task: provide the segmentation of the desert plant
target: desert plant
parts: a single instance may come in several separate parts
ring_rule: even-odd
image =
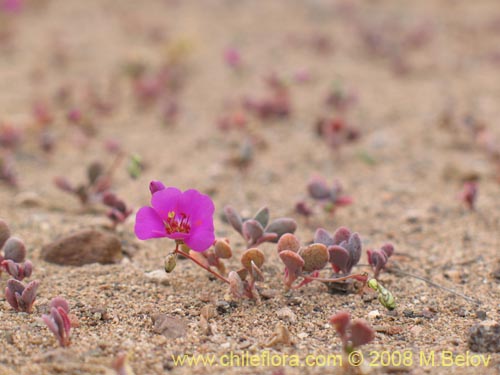
[[[68,316],[69,312],[69,304],[64,298],[60,297],[56,297],[51,300],[50,305],[50,315],[45,315],[47,314],[42,315],[42,319],[49,329],[54,335],[62,347],[66,347],[70,345],[71,322]]]
[[[5,296],[8,303],[17,311],[31,313],[33,308],[34,303],[36,298],[36,293],[40,283],[37,279],[32,281],[26,285],[19,281],[15,279],[9,279],[7,282],[7,287],[5,291]]]
[[[377,279],[380,272],[385,266],[389,258],[394,252],[394,246],[389,243],[383,245],[380,249],[368,249],[367,251],[368,263],[372,268],[374,272],[374,278]]]
[[[247,247],[256,246],[264,242],[277,242],[284,233],[294,233],[297,227],[295,220],[288,218],[279,218],[274,220],[269,223],[269,209],[266,207],[261,208],[251,219],[243,219],[239,213],[232,207],[228,205],[224,209],[225,216],[227,220],[236,231],[244,238],[247,243]]]

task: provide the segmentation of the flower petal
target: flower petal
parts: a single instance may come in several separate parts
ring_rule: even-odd
[[[135,226],[134,230],[137,237],[142,240],[153,238],[158,238],[166,236],[166,232],[163,220],[157,212],[152,208],[147,206],[142,208],[137,212]]]
[[[155,192],[152,196],[151,200],[151,204],[161,219],[166,220],[168,217],[169,212],[173,211],[177,213],[179,212],[179,201],[182,195],[182,192],[176,188],[172,187],[169,187],[162,190]]]
[[[189,248],[193,250],[198,252],[202,252],[208,249],[213,244],[215,240],[214,231],[213,229],[204,229],[193,232],[188,238],[187,237],[184,241]]]
[[[182,195],[179,200],[179,209],[183,212],[190,216],[192,220],[200,219],[204,219],[212,217],[215,210],[214,204],[209,196],[201,193],[194,189],[190,189],[185,191]]]

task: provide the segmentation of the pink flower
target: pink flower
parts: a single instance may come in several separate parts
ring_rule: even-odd
[[[165,237],[183,242],[191,249],[200,252],[207,250],[215,241],[213,218],[215,207],[210,197],[192,189],[182,192],[173,186],[152,192],[151,206],[142,207],[137,213],[136,217],[135,230],[136,236],[142,240]]]

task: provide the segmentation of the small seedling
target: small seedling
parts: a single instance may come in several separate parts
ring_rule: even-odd
[[[368,262],[372,268],[374,272],[374,278],[377,279],[380,272],[385,266],[388,260],[394,252],[394,246],[389,243],[383,245],[380,249],[367,249]]]
[[[7,287],[5,291],[5,296],[8,303],[17,311],[31,313],[33,308],[34,303],[36,298],[36,293],[40,283],[37,279],[32,281],[26,285],[19,281],[15,279],[9,279],[7,282]]]
[[[42,319],[49,329],[54,335],[62,347],[66,347],[70,345],[71,322],[68,316],[69,312],[69,304],[64,298],[60,297],[56,297],[51,300],[50,305],[50,315],[45,315],[47,314],[42,315]]]
[[[243,219],[234,208],[230,206],[226,206],[224,209],[225,216],[227,220],[236,231],[244,238],[247,243],[247,247],[256,246],[264,242],[277,242],[284,233],[294,233],[297,227],[296,222],[290,218],[279,218],[274,220],[269,223],[269,211],[267,207],[262,208],[250,219]]]
[[[83,183],[75,186],[64,177],[55,177],[54,184],[61,190],[77,197],[82,205],[86,207],[92,204],[100,203],[110,208],[105,215],[112,221],[114,228],[120,223],[123,223],[132,212],[123,200],[118,198],[115,194],[110,191],[112,184],[112,176],[124,156],[124,152],[118,151],[115,155],[115,159],[111,167],[106,170],[100,162],[95,162],[89,165],[87,169],[87,183]],[[134,173],[140,174],[138,163],[134,163]]]
[[[329,261],[331,264],[332,268],[336,273],[341,272],[347,275],[350,273],[354,265],[358,263],[360,259],[362,250],[362,245],[360,237],[358,233],[352,233],[347,227],[339,227],[332,237],[327,231],[322,228],[318,228],[314,236],[314,242],[323,244],[327,247],[329,254]]]
[[[119,223],[123,223],[128,217],[132,212],[132,210],[128,208],[124,201],[118,198],[115,194],[110,192],[107,192],[103,194],[102,200],[103,204],[110,208],[107,213],[107,217],[112,221],[115,228]]]
[[[331,186],[329,186],[325,179],[320,176],[313,176],[307,184],[307,190],[310,197],[315,201],[319,202],[322,208],[326,211],[332,214],[336,211],[337,208],[349,205],[353,203],[353,198],[344,194],[344,190],[339,181],[335,180]],[[305,201],[301,201],[296,204],[296,211],[301,214],[307,217],[313,213],[313,210]]]
[[[292,234],[285,234],[279,239],[277,247],[278,253],[280,258],[285,265],[284,280],[285,289],[297,289],[307,284],[312,281],[318,281],[326,283],[337,282],[353,279],[360,281],[364,284],[368,279],[367,274],[353,274],[331,279],[323,278],[319,277],[319,271],[323,269],[331,260],[330,258],[331,254],[325,244],[319,243],[314,243],[307,246],[301,246],[300,241]],[[295,286],[291,285],[300,277],[304,278],[302,282]]]
[[[332,149],[337,149],[342,145],[354,142],[360,138],[360,131],[341,117],[325,118],[322,117],[317,120],[316,125],[316,131],[319,137],[323,139]]]
[[[477,197],[478,195],[478,185],[476,181],[468,181],[464,183],[463,189],[460,195],[460,198],[464,203],[468,209],[472,211],[475,210]]]
[[[325,104],[336,111],[345,112],[357,103],[357,96],[352,92],[347,91],[339,82],[335,82],[331,89],[328,93],[325,100]]]
[[[224,61],[228,67],[229,67],[234,70],[238,71],[242,69],[242,58],[240,53],[238,49],[234,47],[229,47],[224,50],[223,56],[224,60]]]
[[[258,248],[252,248],[246,250],[242,255],[240,260],[243,267],[235,273],[235,271],[231,271],[228,277],[229,283],[229,289],[232,295],[235,299],[239,299],[245,296],[246,297],[260,301],[259,293],[255,287],[255,283],[259,281],[264,281],[264,276],[261,270],[265,260],[264,254]]]
[[[279,119],[288,117],[291,111],[291,107],[288,88],[284,81],[279,78],[275,75],[272,75],[266,79],[266,85],[270,94],[261,99],[245,98],[243,102],[244,107],[250,112],[254,114],[258,117],[263,120]]]
[[[27,277],[31,276],[33,265],[29,260],[26,260],[26,249],[23,241],[19,238],[10,236],[10,230],[7,224],[4,220],[0,219],[0,246],[3,250],[3,255],[0,255],[0,274],[2,269],[11,275],[15,279],[20,281]]]
[[[391,292],[384,287],[375,279],[370,279],[367,283],[368,287],[378,292],[378,299],[381,304],[385,307],[390,310],[392,310],[396,307],[396,303],[394,297]]]
[[[351,318],[349,313],[345,311],[341,311],[334,315],[330,319],[330,323],[335,329],[341,339],[344,352],[347,354],[351,353],[361,346],[370,343],[375,337],[375,332],[368,322],[362,319],[356,319],[351,321]]]

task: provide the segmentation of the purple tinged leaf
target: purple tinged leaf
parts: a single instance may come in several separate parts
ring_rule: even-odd
[[[388,258],[394,253],[394,246],[392,244],[388,243],[386,244],[385,244],[380,248],[384,251]]]
[[[289,250],[294,252],[298,252],[300,248],[300,242],[297,237],[293,234],[289,233],[287,233],[280,237],[277,245],[277,249],[278,253],[285,250]]]
[[[345,241],[348,241],[351,235],[351,231],[348,228],[344,227],[339,227],[335,232],[333,236],[333,240],[334,244],[338,245]]]
[[[50,315],[57,328],[57,334],[56,332],[54,333],[60,342],[62,341],[62,337],[64,333],[64,324],[63,319],[57,308],[52,307],[50,313]]]
[[[31,276],[33,268],[32,262],[28,260],[24,263],[24,270],[23,268],[24,273],[24,277],[30,278],[29,277]]]
[[[328,248],[329,256],[329,261],[332,265],[335,272],[341,271],[346,274],[349,272],[348,266],[350,259],[350,255],[348,251],[344,248],[338,245],[333,245]]]
[[[242,228],[243,221],[242,220],[241,216],[230,206],[225,206],[224,209],[225,216],[228,221],[237,232],[243,235]]]
[[[331,195],[331,191],[326,182],[322,178],[318,177],[315,177],[311,179],[312,180],[308,183],[307,188],[308,192],[311,197],[318,200],[330,199]]]
[[[262,207],[257,213],[254,217],[254,220],[258,221],[264,229],[266,227],[269,221],[269,209],[266,207]]]
[[[62,297],[58,296],[58,297],[53,298],[50,303],[50,307],[53,308],[61,308],[67,313],[69,313],[69,305],[67,301]]]
[[[245,221],[242,226],[242,230],[243,236],[249,245],[253,245],[257,243],[264,233],[264,229],[258,221],[251,219],[246,221]]]
[[[360,237],[358,233],[353,233],[349,239],[349,240],[346,247],[350,254],[350,257],[348,273],[352,268],[352,267],[358,263],[361,257],[362,247],[362,243]]]
[[[0,219],[0,248],[2,248],[10,236],[10,229],[7,223],[2,219]]]
[[[19,311],[19,307],[15,293],[8,287],[6,287],[5,292],[5,297],[7,301],[11,306],[14,310]]]
[[[26,256],[26,249],[23,241],[16,237],[10,237],[6,242],[4,246],[4,258],[12,260],[16,263],[20,263],[24,261]]]
[[[258,240],[255,244],[256,245],[258,245],[265,242],[276,242],[278,239],[278,235],[275,233],[264,233]]]
[[[381,270],[385,265],[387,262],[387,256],[384,251],[380,250],[373,250],[369,249],[368,251],[367,249],[368,262],[372,267],[374,274],[375,278],[377,278]]]
[[[332,237],[326,230],[322,228],[318,228],[315,233],[314,238],[314,242],[323,244],[328,247],[334,245],[335,243]]]
[[[42,317],[41,317],[44,322],[52,333],[59,339],[59,330],[57,325],[50,315],[43,314]]]
[[[32,310],[32,308],[36,298],[36,293],[40,283],[38,280],[33,280],[27,285],[22,294],[22,299],[24,302],[26,306],[26,312],[30,313]]]
[[[13,279],[9,279],[7,282],[7,288],[11,291],[13,295],[16,293],[20,294],[21,295],[25,289],[25,285],[21,282],[17,280]]]
[[[276,233],[277,237],[276,242],[283,235],[287,233],[294,233],[297,227],[297,223],[293,219],[289,218],[278,218],[273,221],[266,227],[265,232],[268,233]]]
[[[69,345],[69,339],[71,328],[71,322],[66,311],[61,307],[57,307],[57,311],[58,311],[63,321],[63,325],[65,341],[66,345],[63,346],[65,346]]]
[[[369,324],[369,323],[362,319],[357,319],[351,322],[351,335],[350,339],[353,348],[366,344],[372,341],[375,337],[375,332],[373,328]]]
[[[13,261],[9,259],[8,260],[4,260],[1,264],[3,266],[7,273],[8,273],[13,277],[16,279],[18,279],[19,273],[19,266]]]

